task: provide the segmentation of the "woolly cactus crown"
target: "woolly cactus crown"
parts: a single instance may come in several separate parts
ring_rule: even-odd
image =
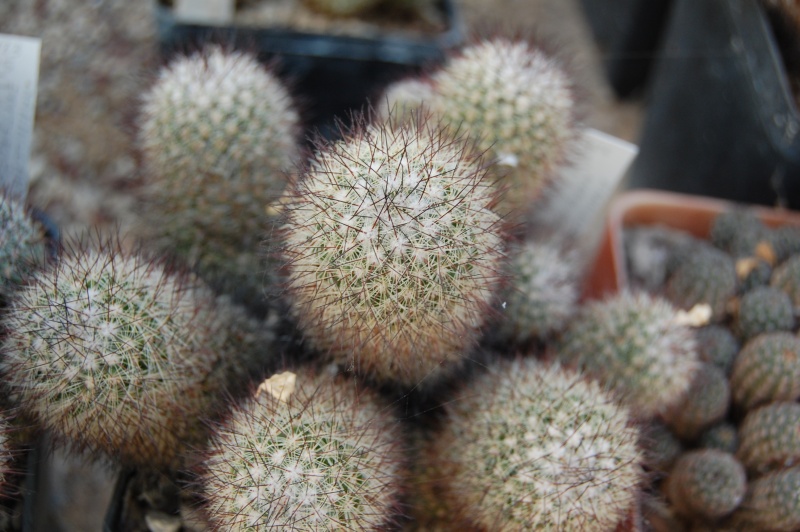
[[[499,276],[502,247],[499,218],[491,209],[495,193],[480,164],[464,142],[451,139],[432,126],[411,124],[396,128],[372,126],[319,152],[288,200],[288,221],[284,228],[286,255],[289,261],[289,284],[294,314],[309,339],[317,348],[329,350],[358,370],[382,379],[413,385],[438,370],[441,363],[455,359],[475,342]]]
[[[12,393],[23,409],[35,416],[62,441],[106,454],[145,468],[174,465],[184,441],[198,435],[197,416],[214,408],[213,396],[225,383],[234,366],[243,362],[242,352],[253,342],[237,332],[244,325],[231,322],[237,314],[219,306],[211,292],[195,281],[167,272],[159,265],[138,256],[127,256],[120,251],[75,250],[66,252],[57,265],[36,275],[26,287],[16,292],[1,320],[6,334],[0,366]]]
[[[211,443],[211,456],[204,462],[200,481],[203,485],[212,522],[222,530],[262,530],[274,528],[288,530],[376,530],[392,521],[400,482],[402,446],[395,422],[370,392],[356,390],[351,381],[336,381],[329,375],[315,375],[307,371],[297,375],[294,391],[282,400],[264,392],[237,408],[232,417],[219,427]]]
[[[640,478],[640,453],[637,446],[638,431],[631,425],[627,410],[610,399],[596,383],[554,366],[548,367],[533,359],[500,363],[448,404],[449,417],[435,447],[440,458],[454,467],[449,489],[462,501],[467,517],[488,530],[612,530],[634,503]]]

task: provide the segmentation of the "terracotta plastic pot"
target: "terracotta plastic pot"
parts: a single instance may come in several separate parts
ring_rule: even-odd
[[[650,190],[636,190],[620,194],[610,205],[599,250],[592,265],[583,291],[584,299],[598,299],[627,287],[628,283],[622,233],[625,227],[636,225],[660,225],[685,231],[698,238],[708,238],[714,217],[739,205],[725,200]],[[749,206],[766,225],[773,227],[789,224],[800,226],[800,212],[756,206]]]

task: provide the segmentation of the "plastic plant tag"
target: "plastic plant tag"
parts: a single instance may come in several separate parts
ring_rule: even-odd
[[[37,90],[41,44],[41,39],[0,34],[0,186],[10,195],[23,200],[27,194],[29,178],[28,167],[30,158]]]
[[[174,10],[175,18],[181,22],[189,23],[213,25],[222,25],[229,24],[233,21],[234,13],[234,0],[176,0]]]
[[[583,131],[578,139],[573,160],[562,169],[554,181],[554,188],[544,207],[536,215],[536,221],[545,225],[554,231],[556,237],[574,242],[583,259],[592,257],[601,237],[604,217],[609,203],[638,152],[638,146],[594,129],[588,128]]]
[[[260,396],[261,392],[265,392],[282,402],[287,402],[290,397],[294,393],[296,381],[296,374],[287,371],[282,373],[274,375],[262,382],[259,386],[256,392],[256,397]]]

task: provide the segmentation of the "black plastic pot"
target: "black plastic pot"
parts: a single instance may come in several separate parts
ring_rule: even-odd
[[[767,205],[781,204],[797,209],[800,205],[800,121],[779,48],[769,20],[758,2],[751,0],[676,0],[651,90],[650,101],[640,143],[640,153],[631,170],[629,186],[654,188]]]
[[[277,68],[280,75],[286,78],[305,109],[310,129],[317,129],[326,136],[336,135],[335,117],[347,121],[350,112],[362,108],[369,98],[374,98],[390,82],[442,61],[446,51],[460,44],[464,37],[463,25],[452,0],[440,0],[439,6],[447,22],[447,29],[440,34],[426,38],[413,39],[397,34],[388,34],[372,38],[315,34],[279,28],[233,27],[214,27],[176,22],[170,8],[160,5],[156,7],[159,40],[163,54],[167,57],[174,53],[194,49],[206,42],[218,42],[257,52],[260,60],[267,61],[278,58]]]

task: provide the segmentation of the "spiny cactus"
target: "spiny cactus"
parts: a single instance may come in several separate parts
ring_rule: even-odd
[[[671,468],[675,461],[684,451],[682,443],[664,423],[660,422],[653,422],[646,425],[642,432],[641,444],[643,449],[644,463],[649,468],[659,472],[666,472]]]
[[[407,78],[394,83],[387,87],[377,106],[377,119],[386,121],[391,119],[400,123],[406,122],[423,109],[428,109],[434,97],[434,89],[432,84],[429,80],[413,78]]]
[[[733,398],[736,403],[748,410],[761,403],[779,400],[793,400],[800,397],[800,338],[788,332],[775,332],[756,337],[743,347],[736,360],[730,379]]]
[[[129,465],[158,468],[176,465],[185,443],[197,442],[203,432],[196,419],[199,414],[211,414],[216,406],[215,397],[248,358],[241,348],[257,346],[258,331],[243,332],[239,313],[227,308],[196,280],[168,272],[156,262],[112,248],[98,250],[86,248],[67,249],[56,265],[35,275],[26,287],[15,293],[0,323],[5,332],[0,367],[14,400],[60,440],[79,448],[102,452]]]
[[[794,309],[790,297],[784,292],[774,287],[764,286],[752,290],[742,296],[739,306],[736,324],[736,328],[741,335],[743,339],[747,340],[764,333],[779,331],[791,331],[795,324]]]
[[[267,227],[266,209],[282,192],[285,182],[282,171],[291,165],[299,149],[296,140],[299,132],[298,119],[287,90],[276,77],[245,53],[226,51],[219,47],[210,47],[203,52],[175,60],[160,72],[158,80],[144,97],[139,137],[146,173],[142,231],[169,252],[179,256],[196,266],[203,276],[224,289],[247,295],[260,294],[263,284],[259,240]]]
[[[528,241],[510,252],[510,286],[502,298],[503,308],[499,324],[500,333],[505,339],[516,342],[523,342],[531,338],[545,338],[565,328],[569,319],[576,313],[579,294],[577,267],[555,243],[544,241]]]
[[[697,330],[696,335],[699,359],[706,363],[713,364],[722,370],[726,375],[730,374],[734,361],[740,350],[740,346],[735,337],[728,328],[717,325],[708,325]]]
[[[738,449],[739,443],[738,430],[736,426],[729,422],[722,422],[708,428],[702,432],[697,441],[698,447],[703,448],[715,449],[730,453],[735,454]]]
[[[435,451],[440,460],[453,465],[454,471],[446,487],[462,504],[461,513],[485,530],[612,530],[631,508],[635,501],[640,475],[641,456],[637,447],[638,431],[632,426],[626,409],[617,404],[594,382],[555,366],[549,367],[532,359],[499,362],[447,404],[448,416],[436,441]]]
[[[678,320],[677,310],[666,300],[643,293],[622,292],[603,301],[597,301],[588,303],[566,331],[560,349],[560,356],[569,361],[573,361],[606,384],[625,399],[638,416],[646,418],[665,411],[679,403],[688,391],[699,364],[693,330]]]
[[[479,140],[479,146],[497,158],[501,169],[507,171],[509,177],[504,182],[508,189],[501,207],[504,212],[527,207],[531,200],[539,195],[543,185],[557,167],[565,161],[570,143],[575,136],[574,117],[574,98],[568,77],[556,61],[528,43],[496,37],[465,48],[432,77],[435,93],[432,108],[446,122]]]
[[[710,232],[710,241],[716,246],[736,258],[750,256],[756,253],[756,249],[759,243],[769,243],[768,229],[752,211],[742,208],[737,208],[723,212],[714,218]]]
[[[688,517],[712,520],[719,519],[732,512],[740,505],[745,496],[747,485],[746,472],[741,463],[731,454],[713,449],[705,449],[686,452],[678,459],[667,480],[667,495],[678,512]]]
[[[210,456],[204,460],[199,478],[211,521],[219,530],[376,530],[396,519],[398,496],[401,487],[403,446],[396,422],[374,394],[355,387],[352,381],[335,379],[328,373],[319,374],[303,371],[296,375],[295,387],[287,393],[260,393],[238,406],[230,418],[218,426],[210,444]]]
[[[46,250],[44,229],[30,217],[24,206],[10,197],[0,194],[0,295],[7,295],[8,291],[19,284],[39,267],[43,267],[46,259]]]
[[[685,439],[691,440],[698,436],[703,429],[723,419],[727,413],[731,395],[727,377],[718,367],[708,364],[700,364],[687,393],[682,400],[665,413],[669,424],[676,434]]]
[[[789,296],[793,306],[800,309],[800,254],[795,254],[776,267],[772,275],[770,282],[771,286],[784,292]]]
[[[800,475],[800,468],[794,467],[768,474],[751,481],[748,488],[747,495],[740,508],[733,516],[732,522],[737,526],[736,530],[753,530],[777,532],[787,532],[796,531],[800,526]]]
[[[741,293],[746,293],[758,287],[769,285],[773,273],[773,269],[769,262],[757,257],[747,257],[736,262],[737,275],[739,276],[739,289]]]
[[[386,125],[370,126],[319,151],[287,201],[288,220],[283,229],[292,312],[311,343],[357,371],[381,380],[413,385],[460,360],[462,353],[476,341],[499,278],[503,256],[499,217],[491,209],[495,192],[466,143],[449,138],[431,123],[390,128]]]
[[[800,458],[800,403],[773,403],[749,412],[739,427],[740,443],[737,455],[749,470],[760,472],[795,464]]]
[[[792,225],[784,225],[779,227],[770,229],[767,237],[775,254],[776,264],[780,264],[793,255],[800,253],[800,227]]]
[[[665,293],[666,297],[675,305],[683,309],[688,309],[699,303],[705,303],[711,306],[713,320],[718,322],[724,319],[726,315],[728,302],[736,293],[738,282],[734,261],[729,255],[708,245],[693,247],[692,252],[682,256],[682,260],[668,280]]]

